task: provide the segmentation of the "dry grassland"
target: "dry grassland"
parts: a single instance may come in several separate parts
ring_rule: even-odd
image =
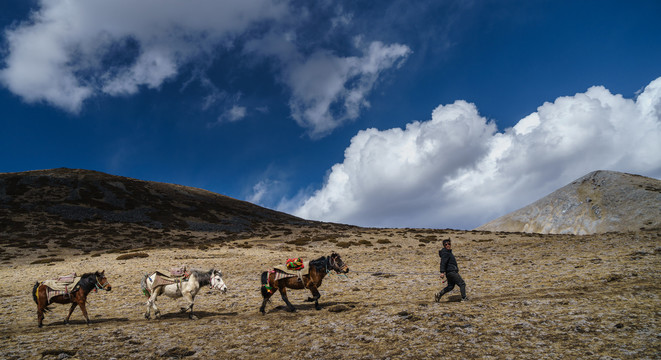
[[[201,246],[163,249],[143,248],[120,251],[83,251],[52,246],[35,249],[1,249],[5,255],[0,274],[0,359],[145,359],[168,358],[210,359],[423,359],[434,358],[487,359],[661,359],[661,239],[657,232],[579,236],[399,229],[354,229],[334,233],[293,230],[277,235]],[[304,302],[310,292],[289,290],[289,298],[299,311],[287,313],[279,296],[275,294],[263,317],[257,310],[261,303],[259,273],[294,256],[308,260],[327,255],[336,250],[352,270],[347,277],[328,274],[320,289],[322,310],[316,311],[311,303]],[[222,269],[229,290],[225,295],[205,288],[196,298],[197,321],[177,312],[183,301],[159,297],[162,320],[145,320],[146,298],[140,293],[139,282],[144,273],[181,264],[206,270],[213,267]],[[69,306],[54,304],[41,329],[37,327],[36,307],[30,294],[34,282],[73,272],[81,273],[104,269],[114,290],[90,294],[88,308],[92,324],[87,326],[79,309],[74,312],[71,325],[62,324]],[[458,303],[458,289],[435,304],[432,295],[441,288],[438,275],[440,240],[451,236],[454,249],[471,301]],[[131,245],[129,237],[113,240]]]

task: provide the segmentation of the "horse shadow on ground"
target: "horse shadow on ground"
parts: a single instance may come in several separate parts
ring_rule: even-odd
[[[125,322],[131,321],[129,318],[100,318],[96,319],[90,319],[90,325],[100,324],[104,323]],[[50,323],[44,323],[44,326],[56,326],[79,325],[85,325],[88,323],[82,319],[80,320],[70,320],[67,325],[64,321],[58,321]]]
[[[217,317],[221,316],[226,317],[237,316],[239,312],[221,312],[199,311],[195,310],[194,315],[199,319],[211,317]],[[161,315],[159,320],[170,319],[184,319],[189,320],[189,313],[175,312],[171,312],[169,313],[165,313]]]
[[[319,311],[327,310],[328,311],[332,311],[331,309],[339,306],[347,308],[340,311],[344,311],[355,308],[358,302],[352,301],[330,301],[328,302],[324,302],[319,304],[321,308]],[[315,307],[313,302],[305,303],[293,304],[297,312],[304,311],[317,311]],[[287,312],[287,308],[284,304],[282,305],[277,305],[272,308],[267,310],[266,313]]]

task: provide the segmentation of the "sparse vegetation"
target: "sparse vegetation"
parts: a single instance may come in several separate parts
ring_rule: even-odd
[[[31,264],[48,264],[58,262],[62,262],[66,260],[62,258],[46,258],[44,259],[39,259],[31,262]]]
[[[126,260],[136,258],[144,258],[149,257],[149,254],[142,252],[137,252],[135,253],[129,253],[120,255],[115,259],[118,260]]]

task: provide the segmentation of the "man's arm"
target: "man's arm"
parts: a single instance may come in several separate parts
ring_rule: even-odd
[[[441,278],[442,278],[446,275],[445,274],[447,267],[449,256],[448,252],[440,251],[439,254],[441,258],[440,267]]]

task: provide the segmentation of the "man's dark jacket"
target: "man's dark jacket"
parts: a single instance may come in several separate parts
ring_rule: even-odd
[[[457,263],[455,257],[452,252],[453,251],[444,248],[438,252],[441,259],[440,266],[440,273],[454,272],[458,272],[459,271]]]

